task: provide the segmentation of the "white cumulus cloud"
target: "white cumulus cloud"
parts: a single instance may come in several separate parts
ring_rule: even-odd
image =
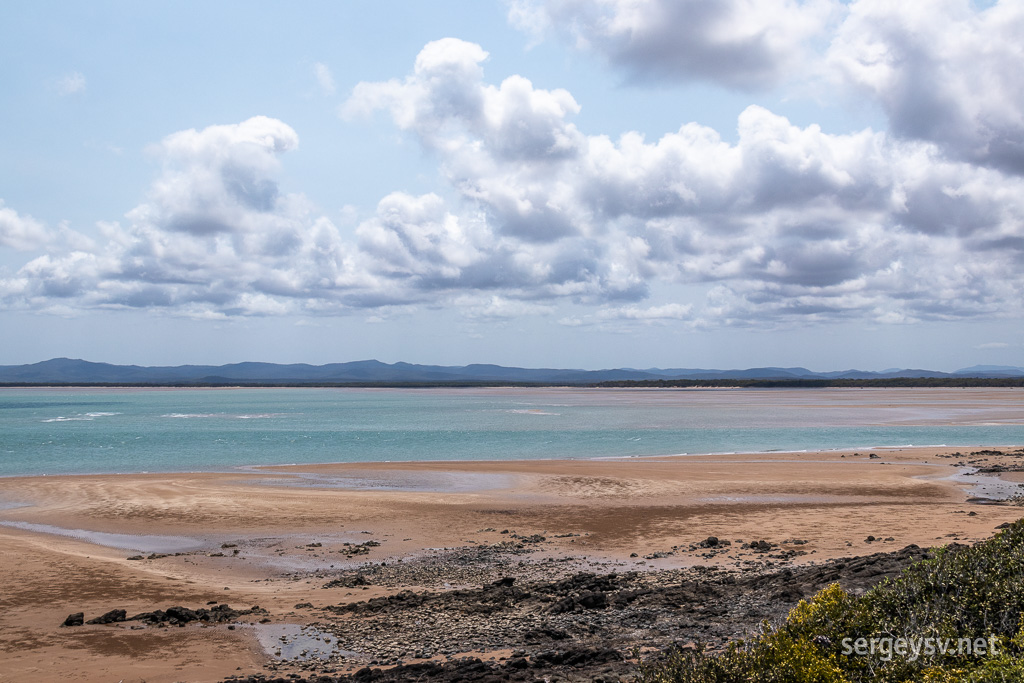
[[[763,89],[777,84],[794,71],[803,71],[804,57],[809,53],[808,44],[821,38],[839,13],[840,3],[829,0],[643,0],[513,0],[508,14],[512,23],[536,35],[552,33],[582,49],[597,53],[612,65],[625,71],[635,80],[704,80],[745,89]]]
[[[298,146],[298,136],[289,126],[275,119],[256,117],[240,123],[176,132],[151,149],[164,164],[145,201],[126,214],[127,224],[112,223],[102,226],[109,243],[98,249],[46,255],[27,263],[17,275],[20,297],[39,306],[47,299],[75,300],[80,306],[161,308],[203,317],[211,313],[264,315],[301,311],[319,312],[343,310],[345,296],[362,284],[353,260],[353,250],[344,244],[336,227],[328,219],[314,215],[303,196],[280,193],[276,178],[280,155]]]
[[[1020,66],[1024,57],[1020,39],[1024,32],[1024,4],[1013,0],[1003,0],[983,9],[968,0],[947,0],[925,3],[892,3],[879,0],[859,0],[852,5],[826,56],[838,76],[879,102],[889,118],[893,132],[903,137],[934,142],[954,157],[1024,175],[1024,81],[1020,77]]]
[[[52,232],[41,223],[29,216],[23,216],[11,208],[6,206],[0,198],[0,246],[7,247],[22,251],[26,251],[38,248],[52,240]]]

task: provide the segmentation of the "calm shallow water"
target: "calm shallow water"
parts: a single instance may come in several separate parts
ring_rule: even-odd
[[[72,529],[43,524],[15,521],[0,521],[0,525],[33,532],[57,535],[80,539],[96,545],[149,553],[169,553],[190,551],[203,547],[204,543],[199,539],[177,536],[145,535],[100,532],[78,529]]]
[[[691,453],[860,448],[903,445],[963,446],[1024,444],[1024,390],[799,389],[795,390],[400,389],[259,389],[0,389],[0,476],[157,471],[222,471],[249,465],[328,462],[625,457]]]
[[[359,653],[339,649],[334,636],[310,626],[295,624],[255,624],[249,626],[268,655],[278,660],[304,661],[329,659],[331,655],[337,652],[347,656],[358,656]]]

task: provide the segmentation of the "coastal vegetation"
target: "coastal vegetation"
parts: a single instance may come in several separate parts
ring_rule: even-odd
[[[917,682],[928,683],[1024,681],[1024,520],[1019,520],[988,540],[971,547],[954,544],[937,550],[932,558],[914,563],[895,579],[884,581],[858,596],[833,583],[820,591],[810,600],[800,602],[778,627],[764,623],[758,633],[714,653],[694,645],[672,648],[664,655],[640,663],[639,683],[726,683],[749,681],[780,683],[890,683]]]

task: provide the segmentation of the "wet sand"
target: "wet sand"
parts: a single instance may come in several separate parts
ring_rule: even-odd
[[[159,628],[133,623],[60,627],[67,614],[82,611],[88,620],[116,607],[135,613],[181,605],[195,609],[210,603],[227,603],[238,610],[258,605],[269,612],[270,624],[304,624],[312,619],[296,604],[336,604],[386,593],[388,588],[323,589],[335,573],[370,563],[411,562],[443,548],[485,548],[520,539],[524,575],[551,558],[567,559],[566,568],[653,569],[709,564],[730,568],[761,560],[742,546],[762,539],[793,555],[778,562],[802,564],[917,545],[925,547],[986,539],[997,525],[1024,516],[1021,506],[985,500],[1012,496],[1024,482],[1020,472],[971,476],[968,465],[1020,467],[1022,455],[973,455],[946,448],[842,452],[666,457],[603,460],[349,464],[262,468],[225,474],[154,474],[0,479],[0,646],[4,659],[0,680],[77,680],[216,681],[230,675],[260,673],[272,661],[251,628],[205,627]],[[690,547],[711,536],[732,541],[731,548],[710,555]],[[453,588],[463,575],[452,567]]]

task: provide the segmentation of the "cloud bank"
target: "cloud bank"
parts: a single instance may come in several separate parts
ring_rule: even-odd
[[[566,89],[540,89],[520,74],[492,83],[484,72],[489,53],[480,45],[448,37],[425,45],[404,77],[356,85],[343,107],[344,126],[381,115],[436,159],[446,191],[421,195],[395,191],[380,199],[372,216],[345,234],[300,194],[281,191],[282,159],[300,143],[287,123],[266,117],[172,134],[152,148],[162,168],[145,199],[119,222],[102,225],[105,244],[55,248],[55,231],[0,204],[0,246],[43,253],[0,280],[4,305],[37,309],[151,308],[200,317],[291,314],[324,315],[422,305],[456,307],[473,319],[549,314],[566,301],[594,311],[561,319],[565,325],[654,324],[769,326],[801,321],[861,320],[891,323],[1020,315],[1024,291],[1024,87],[1018,75],[1024,8],[1004,1],[981,11],[966,2],[947,0],[925,8],[861,0],[844,6],[829,2],[707,3],[650,0],[554,1],[512,4],[513,20],[541,35],[568,39],[640,79],[709,80],[744,90],[778,83],[809,53],[818,54],[833,86],[872,98],[890,120],[890,130],[829,133],[814,125],[802,127],[761,106],[750,105],[737,117],[737,141],[728,143],[713,129],[692,121],[654,141],[632,131],[617,138],[580,130],[573,121],[581,106]],[[683,289],[693,294],[687,301],[666,301],[653,293]]]

